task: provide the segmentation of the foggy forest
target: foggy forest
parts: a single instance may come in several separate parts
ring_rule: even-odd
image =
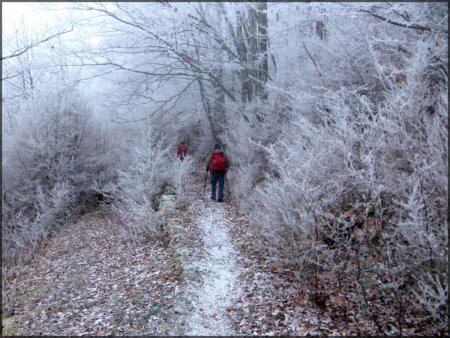
[[[448,332],[448,2],[171,2],[68,2],[2,3],[2,335],[284,335],[445,336]],[[226,155],[228,168],[216,176],[211,157],[216,151]],[[180,142],[187,147],[187,154],[177,152]],[[214,199],[217,179],[219,199]]]

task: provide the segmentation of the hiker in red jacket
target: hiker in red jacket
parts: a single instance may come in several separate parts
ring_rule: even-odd
[[[221,147],[219,144],[215,144],[214,149],[208,157],[206,161],[206,172],[210,171],[211,177],[211,199],[214,200],[216,199],[216,188],[217,182],[219,185],[218,197],[217,202],[223,202],[224,192],[224,186],[225,176],[227,172],[230,163],[228,159],[221,149]]]
[[[179,157],[181,161],[183,161],[185,156],[187,155],[188,151],[188,150],[184,142],[182,142],[178,145],[176,153],[178,157]]]

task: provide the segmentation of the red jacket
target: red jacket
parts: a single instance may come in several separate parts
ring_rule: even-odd
[[[179,144],[177,148],[177,152],[176,153],[178,156],[183,155],[181,156],[186,156],[188,151],[187,147],[183,144]]]
[[[206,171],[209,171],[210,169],[211,164],[213,155],[213,153],[223,153],[225,161],[225,169],[223,172],[226,174],[230,165],[230,162],[228,157],[224,154],[222,150],[215,149],[212,153],[210,153],[206,160]]]

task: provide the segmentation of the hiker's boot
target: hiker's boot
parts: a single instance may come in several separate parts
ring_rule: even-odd
[[[211,196],[211,200],[215,201],[217,199],[213,196]]]
[[[223,198],[220,198],[216,201],[219,202],[224,202]]]

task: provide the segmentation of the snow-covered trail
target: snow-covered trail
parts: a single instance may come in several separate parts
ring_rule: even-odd
[[[201,277],[199,281],[189,285],[188,291],[192,296],[193,311],[187,319],[188,328],[187,335],[233,335],[233,329],[226,315],[228,307],[232,305],[233,300],[240,294],[239,281],[239,268],[236,262],[236,251],[228,231],[229,227],[222,204],[208,200],[198,205],[198,215],[194,222],[202,234],[203,248],[199,248],[202,252],[201,258],[191,262],[192,266],[199,271]]]

